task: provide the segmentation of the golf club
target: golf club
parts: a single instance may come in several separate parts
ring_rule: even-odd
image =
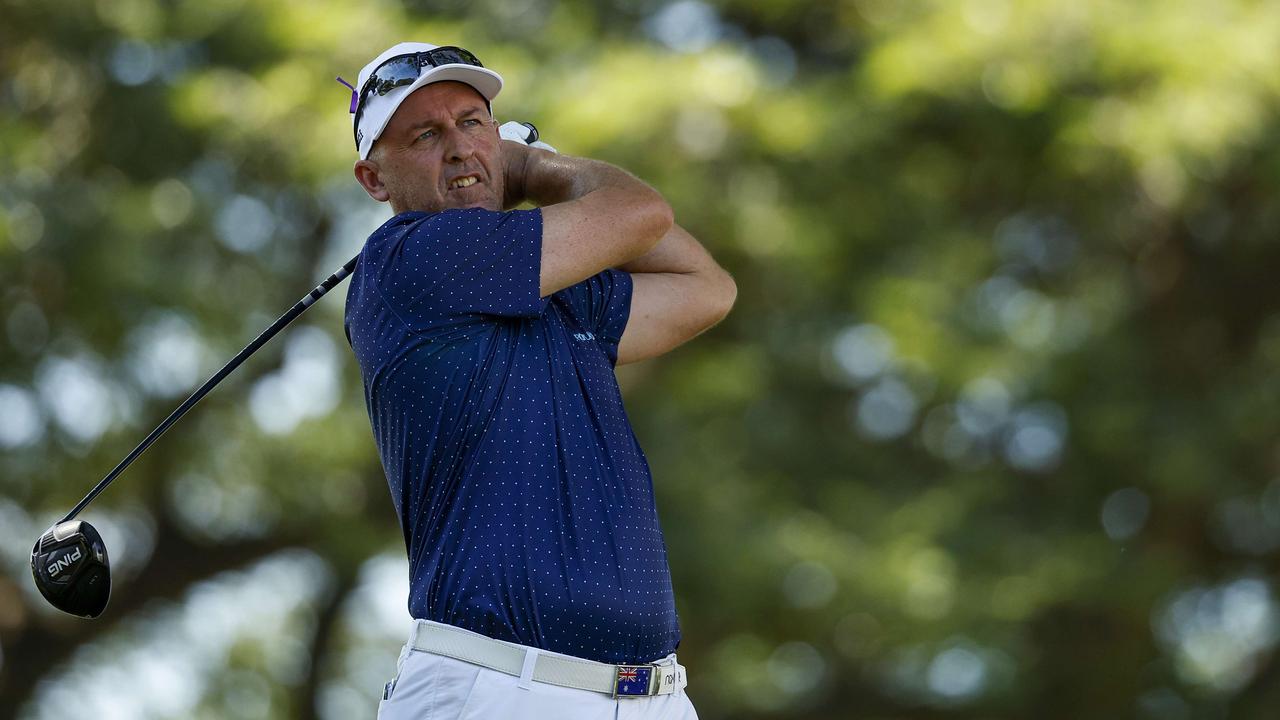
[[[319,299],[353,272],[358,260],[358,254],[317,286],[268,327],[195,391],[162,422],[109,473],[61,520],[40,536],[32,550],[31,566],[36,586],[47,601],[55,607],[70,614],[90,618],[98,617],[107,605],[110,594],[110,569],[105,545],[98,531],[87,522],[73,519],[162,434],[250,356]]]

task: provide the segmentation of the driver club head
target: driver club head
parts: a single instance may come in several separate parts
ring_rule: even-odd
[[[82,617],[94,618],[100,615],[108,603],[110,592],[110,577],[109,562],[104,542],[96,529],[86,521],[72,520],[59,523],[47,530],[36,543],[32,552],[32,570],[36,586],[47,601],[59,610]]]

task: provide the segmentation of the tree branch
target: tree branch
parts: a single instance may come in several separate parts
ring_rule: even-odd
[[[311,661],[306,680],[298,690],[296,705],[299,709],[298,717],[309,720],[318,717],[318,696],[342,607],[356,586],[359,565],[334,567],[336,577],[334,586],[326,598],[322,606],[318,608],[316,628],[312,636],[309,655]]]

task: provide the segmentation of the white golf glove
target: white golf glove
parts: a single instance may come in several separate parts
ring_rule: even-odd
[[[499,127],[500,137],[505,140],[518,142],[555,153],[559,153],[556,149],[548,144],[540,141],[537,129],[532,123],[523,123],[515,121],[508,121]]]

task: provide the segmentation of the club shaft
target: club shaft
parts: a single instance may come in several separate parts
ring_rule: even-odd
[[[162,422],[83,498],[60,522],[65,522],[74,518],[161,435],[249,357],[329,291],[342,282],[354,269],[358,260],[358,254],[317,286],[268,327],[195,391]]]

